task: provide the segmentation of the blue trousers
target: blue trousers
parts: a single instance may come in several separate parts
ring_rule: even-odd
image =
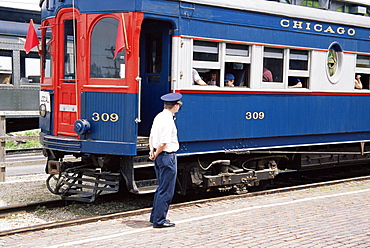
[[[155,161],[155,171],[157,178],[158,183],[158,187],[154,195],[153,207],[151,212],[150,221],[153,222],[153,226],[163,225],[165,222],[168,210],[173,197],[176,183],[177,169],[177,160],[176,153],[169,153],[163,152],[158,155]]]

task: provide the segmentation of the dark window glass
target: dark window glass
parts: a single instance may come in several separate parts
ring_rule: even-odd
[[[44,71],[44,77],[48,78],[52,77],[52,55],[51,57],[52,50],[52,46],[51,42],[52,36],[51,28],[47,28],[45,34],[45,35],[43,38],[43,47],[42,51],[43,53],[43,64],[42,64]]]
[[[264,51],[264,58],[263,65],[264,63],[264,68],[268,70],[272,73],[272,81],[275,82],[282,82],[283,76],[283,60],[284,58],[283,53],[283,49],[271,48],[265,48]]]
[[[210,61],[217,62],[218,60],[218,43],[214,42],[200,41],[194,40],[193,47],[193,60],[198,61]]]
[[[226,55],[243,56],[248,57],[249,55],[249,47],[248,45],[236,44],[232,44],[228,43],[227,45],[226,43]]]
[[[75,79],[75,65],[76,43],[76,39],[75,39],[77,31],[76,28],[76,21],[71,19],[70,20],[66,20],[64,24],[65,25],[64,34],[64,78],[67,79]]]
[[[370,68],[370,56],[364,55],[357,55],[356,66],[359,67]]]
[[[290,54],[289,69],[294,70],[308,70],[308,51],[298,50],[290,50]]]
[[[117,54],[116,59],[114,59],[114,55],[116,43],[116,39],[118,27],[118,20],[111,18],[104,18],[96,24],[92,33],[91,44],[91,59],[90,78],[125,78],[125,69],[124,65],[125,61],[125,49]]]
[[[147,64],[146,69],[147,67],[147,73],[161,73],[162,71],[162,45],[163,47],[162,40],[162,33],[148,33],[146,37],[147,42],[146,53],[147,54],[149,58],[146,62]]]

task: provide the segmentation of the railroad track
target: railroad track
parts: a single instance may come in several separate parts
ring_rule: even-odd
[[[21,212],[34,211],[36,208],[41,206],[49,208],[55,208],[64,206],[67,204],[65,200],[59,199],[55,200],[46,201],[29,203],[25,204],[13,205],[12,206],[0,207],[0,218],[6,217],[10,214],[21,213]]]
[[[274,194],[296,190],[319,187],[338,184],[357,181],[370,180],[370,176],[361,176],[358,177],[336,180],[300,185],[271,189],[243,194],[241,195],[228,195],[211,198],[192,201],[177,203],[171,205],[171,209],[176,209],[203,203],[220,201],[225,200],[230,200],[238,198],[244,198],[262,195]],[[44,224],[9,230],[0,232],[0,237],[3,236],[23,233],[63,227],[77,225],[99,221],[126,217],[150,213],[151,208],[145,208],[141,209],[115,213],[72,220],[63,221]],[[40,206],[40,204],[48,204],[51,206],[65,203],[65,200],[56,200],[54,201],[42,202],[22,205],[18,207],[16,206],[12,206],[7,209],[6,207],[0,208],[0,216],[6,213],[8,214],[12,212],[26,211],[36,206]]]
[[[22,148],[20,149],[8,149],[6,150],[6,154],[10,154],[23,153],[27,153],[36,152],[41,153],[43,149],[44,148]]]

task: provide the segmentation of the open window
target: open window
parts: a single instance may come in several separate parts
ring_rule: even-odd
[[[357,85],[355,81],[354,85],[354,89],[370,89],[370,56],[368,55],[357,55],[356,62],[356,71],[355,69],[356,74],[355,74],[353,79],[358,81]]]
[[[288,88],[308,88],[309,74],[309,51],[303,50],[290,49],[289,52],[289,61],[288,82]]]
[[[228,43],[207,41],[193,40],[193,60],[192,64],[193,70],[193,85],[206,85],[222,87],[227,86],[249,87],[250,59],[250,46],[245,44]],[[233,82],[229,85],[225,85],[225,79],[231,77]]]
[[[239,87],[249,87],[250,60],[250,50],[248,45],[227,43],[226,46],[225,70],[226,77],[231,74],[234,78],[233,85]]]
[[[205,85],[220,86],[222,82],[220,79],[221,74],[220,73],[220,43],[214,42],[205,41],[193,40],[193,66],[192,77],[194,85]]]
[[[12,62],[12,51],[10,51],[0,50],[0,85],[8,85],[12,84],[12,73],[13,69]]]

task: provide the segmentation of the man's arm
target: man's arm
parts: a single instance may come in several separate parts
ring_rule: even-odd
[[[152,149],[151,147],[149,159],[151,160],[155,160],[160,153],[163,152],[164,148],[166,147],[167,143],[161,143],[156,150],[155,152],[153,147]]]

